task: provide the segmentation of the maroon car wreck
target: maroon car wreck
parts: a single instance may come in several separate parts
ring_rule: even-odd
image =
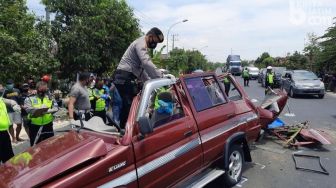
[[[145,83],[142,91],[134,98],[124,133],[120,133],[103,124],[101,120],[95,118],[85,123],[82,129],[75,127],[68,130],[38,144],[17,155],[0,167],[0,187],[97,187],[101,188],[120,187],[197,187],[205,185],[215,178],[220,176],[226,185],[233,185],[240,181],[244,161],[251,161],[248,143],[257,140],[262,127],[273,121],[281,112],[286,103],[287,94],[277,90],[274,96],[266,100],[264,104],[260,106],[253,104],[242,88],[231,75],[222,75],[218,76],[213,73],[198,73],[189,75],[181,76],[178,80],[165,78],[151,80]]]

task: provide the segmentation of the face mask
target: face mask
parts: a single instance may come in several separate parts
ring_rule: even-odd
[[[12,91],[14,87],[14,84],[10,84],[6,85],[7,90]]]
[[[26,93],[30,90],[28,89],[23,89],[22,91],[25,93]]]
[[[152,40],[149,41],[148,39],[147,46],[147,47],[151,49],[155,49],[157,45],[157,43],[152,39],[154,38],[149,38]]]
[[[153,49],[155,49],[157,45],[157,43],[155,42],[151,42],[148,44],[148,48]]]
[[[38,91],[38,95],[43,96],[47,93],[46,92],[45,90],[40,90],[42,91]]]

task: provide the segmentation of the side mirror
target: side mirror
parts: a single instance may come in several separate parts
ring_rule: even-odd
[[[145,117],[140,117],[138,121],[139,123],[140,133],[141,131],[142,136],[146,135],[153,132],[153,128],[149,119],[150,118],[143,116]]]

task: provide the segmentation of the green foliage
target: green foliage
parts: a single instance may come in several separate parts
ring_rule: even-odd
[[[327,30],[325,34],[321,37],[320,36],[321,42],[319,43],[321,50],[322,51],[318,54],[319,64],[320,69],[322,69],[336,72],[336,23],[334,23],[334,25]]]
[[[308,33],[308,46],[307,44],[303,51],[305,56],[308,57],[309,65],[309,69],[313,71],[318,69],[318,55],[320,54],[321,50],[317,40],[318,39],[316,35],[313,33]]]
[[[22,82],[26,78],[33,75],[38,77],[43,74],[53,72],[60,64],[49,54],[49,48],[50,40],[37,29],[34,25],[36,21],[34,15],[28,12],[25,0],[7,1],[9,0],[0,0],[0,58],[0,68],[1,72],[0,77],[0,81],[4,81],[9,78],[11,78],[18,82]]]
[[[274,66],[274,62],[275,62],[273,57],[269,57],[271,56],[268,57],[264,59],[263,58],[262,64],[266,66],[264,67],[270,66]]]
[[[270,57],[269,53],[267,52],[263,52],[265,53],[261,53],[263,54],[255,60],[255,65],[260,68],[267,66],[263,63],[265,63],[264,60],[269,57]]]
[[[303,69],[307,70],[309,68],[308,59],[305,55],[302,54],[297,51],[295,51],[294,54],[291,55],[287,58],[286,65],[285,65],[287,69],[293,69],[291,70],[299,69]]]
[[[153,61],[158,67],[166,69],[172,74],[176,76],[180,74],[185,74],[190,73],[198,69],[202,69],[204,71],[213,71],[218,67],[223,65],[220,63],[214,63],[208,62],[204,55],[199,51],[191,50],[187,50],[176,48],[175,48],[169,53],[169,57],[165,59],[157,58],[162,56],[161,55],[162,51],[165,46],[155,53],[154,51],[153,60]]]
[[[123,54],[131,42],[140,36],[141,32],[139,26],[138,20],[134,17],[133,10],[127,4],[125,0],[98,0],[90,1],[68,0],[43,0],[43,2],[53,14],[55,12],[55,20],[51,22],[52,28],[52,34],[59,47],[57,57],[61,63],[61,70],[64,78],[69,76],[69,75],[79,71],[90,71],[95,72],[99,75],[105,74],[112,71],[119,62]]]
[[[160,67],[164,68],[164,65],[162,61],[161,62],[162,56],[161,58],[162,54],[162,53],[164,49],[166,47],[165,45],[161,47],[159,51],[155,51],[151,50],[152,52],[151,54],[153,55],[151,56],[152,58],[153,63],[158,67]]]

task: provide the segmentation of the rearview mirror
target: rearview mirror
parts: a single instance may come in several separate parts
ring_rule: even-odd
[[[138,121],[139,125],[140,131],[143,136],[153,132],[153,128],[150,121],[148,117],[144,116],[145,117],[140,117]]]

